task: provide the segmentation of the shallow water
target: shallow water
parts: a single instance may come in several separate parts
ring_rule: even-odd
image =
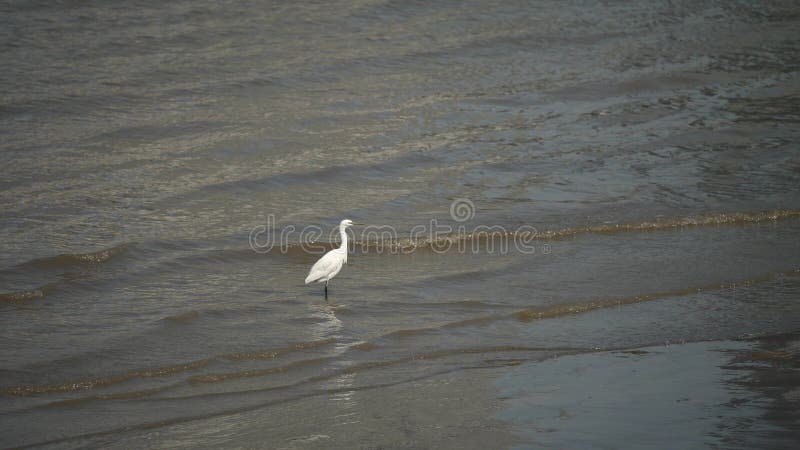
[[[795,2],[435,2],[328,2],[322,3],[112,2],[94,5],[68,2],[8,2],[0,6],[0,134],[0,338],[0,444],[5,447],[35,444],[111,446],[157,438],[159,427],[215,418],[364,389],[387,389],[430,376],[516,360],[535,362],[559,354],[796,332],[800,327],[800,134],[799,10]],[[322,249],[336,244],[335,225],[345,217],[367,225],[355,226],[349,263],[331,284],[327,303],[320,287],[301,283],[318,255],[305,250],[301,230],[319,226]],[[172,436],[166,446],[252,445],[233,434],[222,440]]]

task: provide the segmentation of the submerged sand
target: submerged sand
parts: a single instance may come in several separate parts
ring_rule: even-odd
[[[425,376],[408,382],[308,396],[234,414],[82,441],[87,444],[118,448],[144,447],[153,441],[172,447],[212,448],[219,447],[296,449],[412,448],[417,449],[570,448],[796,448],[800,433],[800,334],[791,334],[754,339],[714,341],[564,355],[541,361],[486,361],[486,365]],[[341,379],[334,383],[345,386],[353,380]]]

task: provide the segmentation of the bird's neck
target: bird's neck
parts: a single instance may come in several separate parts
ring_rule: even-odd
[[[345,227],[344,226],[340,226],[340,230],[341,242],[340,249],[344,250],[346,256],[348,243],[348,238]]]

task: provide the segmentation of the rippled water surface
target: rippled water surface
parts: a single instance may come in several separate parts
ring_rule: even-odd
[[[224,431],[228,418],[254,411],[253,428],[277,421],[284,406],[312,421],[319,397],[351,406],[340,425],[356,430],[375,425],[349,396],[362,391],[389,397],[409,383],[446,373],[458,379],[472,368],[603,350],[798,332],[800,324],[800,7],[793,1],[733,2],[364,1],[350,2],[8,2],[0,4],[0,411],[0,446],[170,446],[337,446],[306,429],[301,440],[184,432],[199,423]],[[300,229],[320,226],[323,244],[337,245],[328,233],[345,217],[358,221],[347,267],[331,283],[328,303],[320,286],[302,284],[317,257],[300,247]],[[363,233],[367,226],[391,227],[396,233],[379,242]],[[285,247],[251,249],[251,241],[277,240],[283,229]],[[464,222],[450,212],[454,201],[468,207]],[[363,445],[389,445],[366,435]],[[450,230],[430,236],[432,223]]]

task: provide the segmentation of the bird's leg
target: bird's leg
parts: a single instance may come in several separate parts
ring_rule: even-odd
[[[325,300],[327,301],[328,297],[328,282],[326,279],[325,284],[324,292],[325,296]]]

